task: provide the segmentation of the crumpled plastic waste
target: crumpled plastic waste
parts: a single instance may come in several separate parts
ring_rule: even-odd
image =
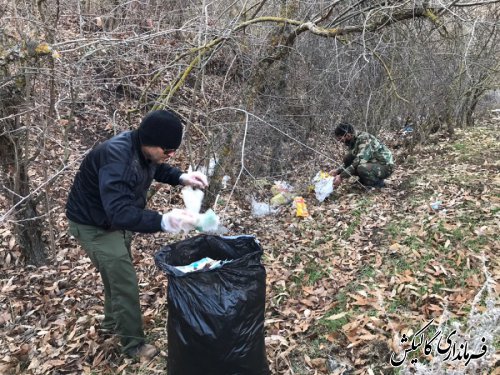
[[[194,214],[198,214],[200,212],[203,198],[204,194],[203,190],[198,189],[194,189],[194,188],[190,186],[185,186],[181,191],[182,196],[184,204],[187,210]]]
[[[213,176],[213,174],[215,170],[215,168],[218,162],[217,159],[212,157],[209,161],[208,169],[207,167],[203,165],[198,167],[197,170],[209,177]],[[188,172],[190,172],[194,170],[192,166],[190,165],[188,168]]]
[[[273,207],[284,205],[289,203],[293,201],[294,196],[293,191],[293,187],[287,183],[283,181],[275,181],[273,187],[272,185],[271,190],[273,197],[270,202]]]
[[[315,195],[318,201],[322,202],[333,192],[334,188],[333,182],[335,178],[328,173],[323,171],[319,171],[313,179]]]
[[[309,215],[305,201],[303,197],[299,196],[298,196],[294,198],[294,205],[296,209],[296,216],[299,217],[309,217]]]
[[[270,202],[273,207],[285,205],[289,203],[293,200],[293,195],[288,193],[279,193],[277,194],[271,198]]]
[[[293,187],[291,185],[284,181],[274,181],[274,183],[271,189],[272,194],[275,195],[281,193],[290,193],[293,191]]]
[[[212,232],[216,231],[219,227],[219,219],[218,217],[212,209],[208,209],[205,213],[199,215],[196,225],[195,229],[199,231],[206,232]]]
[[[205,257],[188,265],[182,266],[175,266],[175,268],[184,273],[188,273],[203,270],[210,270],[222,267],[224,264],[232,262],[229,260],[215,260],[209,257]]]
[[[438,200],[434,202],[430,204],[430,205],[433,210],[439,210],[442,206],[442,201]]]
[[[447,210],[448,209],[444,208],[443,203],[441,200],[436,200],[436,201],[430,204],[431,209],[437,214],[440,216],[445,217],[447,214]]]
[[[253,196],[251,202],[252,212],[252,216],[257,217],[261,217],[269,215],[276,213],[279,209],[271,207],[269,204],[262,202],[257,202]]]
[[[195,229],[201,232],[218,232],[220,225],[219,218],[211,208],[204,213],[200,214],[201,207],[204,194],[203,190],[195,189],[190,186],[186,186],[181,191],[183,200],[187,210],[196,215],[197,215],[197,221],[195,227]]]

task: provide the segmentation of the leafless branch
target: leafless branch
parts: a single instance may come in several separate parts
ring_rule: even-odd
[[[488,1],[482,1],[466,3],[453,3],[452,6],[457,7],[473,7],[487,5],[491,4],[498,3],[500,2],[500,0],[492,0]]]
[[[81,160],[78,159],[66,165],[54,174],[47,180],[38,186],[34,189],[26,196],[21,199],[15,204],[6,211],[0,218],[0,223],[3,223],[18,207],[31,198],[50,185],[64,172],[75,164]],[[90,150],[90,149],[81,155],[83,158]]]

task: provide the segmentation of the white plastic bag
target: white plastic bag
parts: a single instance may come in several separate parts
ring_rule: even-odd
[[[252,209],[252,216],[257,217],[261,217],[273,214],[278,210],[274,208],[273,208],[268,204],[263,202],[259,202],[257,201],[252,197],[251,203]]]
[[[194,189],[190,186],[185,186],[181,191],[184,204],[187,210],[195,214],[199,213],[201,209],[202,201],[204,196],[204,192],[199,189]]]
[[[188,265],[182,266],[175,266],[175,269],[176,268],[184,273],[189,273],[201,270],[209,270],[219,268],[223,265],[224,261],[219,260],[215,260],[209,257],[205,257]]]
[[[280,193],[284,194],[287,193],[292,193],[293,191],[293,187],[288,183],[284,181],[274,181],[274,183],[272,187],[271,186],[271,191],[273,195],[276,195]]]
[[[204,192],[198,189],[194,189],[190,186],[187,186],[182,189],[182,197],[187,210],[199,216],[196,225],[196,230],[203,232],[216,232],[219,228],[219,218],[212,209],[207,210],[205,213],[201,214],[200,213],[202,202],[204,196]]]
[[[334,188],[333,183],[334,177],[327,173],[328,172],[319,171],[313,179],[314,186],[316,198],[317,198],[319,202],[322,202],[333,192]]]

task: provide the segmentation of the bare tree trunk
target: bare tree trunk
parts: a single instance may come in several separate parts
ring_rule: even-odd
[[[37,211],[37,202],[34,197],[30,196],[30,180],[28,172],[28,161],[23,149],[24,137],[17,135],[21,133],[18,119],[11,119],[3,120],[2,128],[2,134],[0,137],[0,162],[2,173],[6,176],[3,179],[3,189],[6,196],[10,198],[12,205],[15,209],[13,217],[15,218],[14,225],[16,238],[26,262],[26,263],[38,266],[46,264],[46,258],[45,247],[42,238],[42,229],[43,222]],[[0,116],[5,118],[5,108],[0,109]]]
[[[210,179],[210,184],[205,195],[202,207],[202,212],[213,206],[222,187],[223,175],[229,174],[233,182],[235,176],[230,174],[235,170],[234,166],[235,154],[236,149],[233,144],[236,137],[233,129],[229,129],[225,137],[222,150],[214,170],[214,172]]]
[[[32,92],[31,72],[35,71],[30,64],[30,69],[26,69],[28,58],[17,53],[17,48],[8,51],[11,57],[10,63],[2,66],[3,79],[4,83],[0,89],[0,142],[0,171],[2,175],[2,190],[11,201],[16,239],[27,264],[41,265],[46,263],[46,254],[42,234],[43,221],[37,211],[38,201],[43,194],[35,196],[31,190],[29,170],[31,160],[40,152],[39,148],[30,146],[30,126],[29,121],[30,115],[25,113],[30,106],[28,100]],[[40,56],[50,53],[44,49],[38,49],[40,44],[28,41],[28,56],[36,59]]]
[[[47,258],[45,250],[45,245],[42,239],[42,234],[41,229],[43,222],[42,218],[38,214],[36,208],[36,202],[31,198],[22,203],[16,213],[16,219],[18,219],[15,225],[16,235],[26,263],[32,265],[39,266],[47,264]]]

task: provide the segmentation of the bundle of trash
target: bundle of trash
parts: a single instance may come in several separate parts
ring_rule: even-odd
[[[208,209],[205,213],[200,213],[204,193],[202,190],[196,189],[190,186],[186,186],[181,191],[183,200],[187,210],[198,216],[196,224],[195,229],[201,232],[217,232],[220,227],[219,218],[212,209]]]
[[[328,173],[323,171],[319,171],[312,180],[314,185],[315,196],[319,202],[322,202],[333,192],[334,188],[333,183],[334,177]]]
[[[293,187],[286,182],[282,181],[275,181],[273,186],[271,188],[271,193],[273,194],[273,198],[271,200],[271,206],[279,206],[291,203],[294,197],[293,191]]]
[[[256,201],[255,197],[251,197],[252,216],[257,217],[261,217],[277,213],[280,206],[283,206],[292,202],[295,196],[293,190],[294,190],[292,186],[286,182],[282,181],[275,181],[270,190],[273,196],[268,203]]]
[[[304,198],[296,193],[291,185],[284,181],[275,181],[271,189],[272,197],[269,204],[263,202],[259,202],[253,197],[251,198],[252,216],[259,217],[277,213],[279,207],[292,203],[294,208],[296,209],[296,217],[309,217],[309,213]],[[328,173],[323,171],[319,171],[312,180],[313,185],[310,185],[309,192],[314,190],[316,198],[319,202],[323,202],[326,198],[330,196],[334,190],[334,186],[333,183],[334,177]]]
[[[216,260],[209,257],[205,257],[201,259],[193,262],[188,265],[180,266],[175,266],[175,268],[184,273],[188,273],[198,271],[209,270],[216,269],[221,267],[225,264],[231,262],[231,260]]]
[[[273,207],[271,207],[271,205],[267,203],[257,201],[253,196],[251,199],[251,204],[252,216],[257,217],[261,217],[273,214],[277,212],[279,208]]]

